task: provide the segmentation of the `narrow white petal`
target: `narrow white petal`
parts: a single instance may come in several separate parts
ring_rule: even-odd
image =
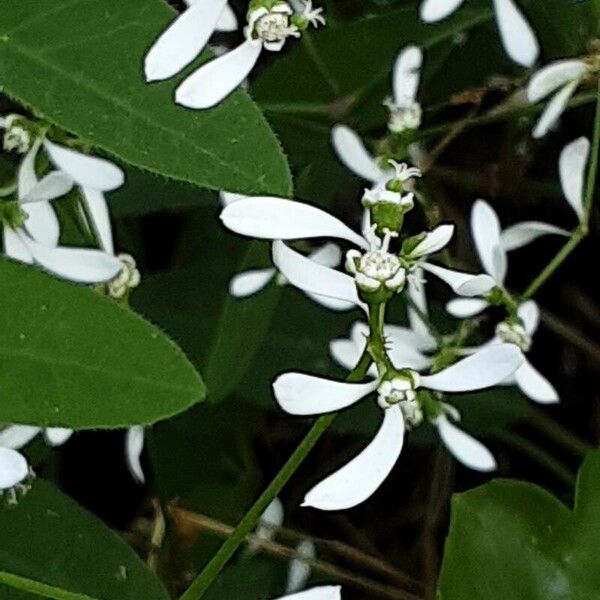
[[[530,80],[527,89],[527,97],[530,103],[536,103],[562,86],[579,79],[587,72],[587,66],[585,62],[580,60],[561,60],[552,63],[536,72]]]
[[[18,451],[8,448],[0,447],[0,490],[8,489],[17,484],[27,477],[29,471],[26,459]]]
[[[16,231],[8,227],[4,227],[3,233],[4,251],[7,257],[26,264],[33,264],[33,257],[26,244]]]
[[[192,109],[206,109],[217,105],[244,81],[256,63],[262,50],[262,43],[254,40],[250,41],[247,40],[230,52],[212,60],[204,65],[183,81],[176,91],[175,98],[177,103]]]
[[[236,31],[238,27],[238,23],[237,18],[234,12],[231,7],[226,3],[222,11],[217,22],[215,29],[221,32],[232,32]]]
[[[430,232],[426,234],[425,238],[414,248],[410,254],[410,256],[416,258],[436,253],[447,245],[453,236],[454,230],[454,225],[447,225],[440,225]]]
[[[306,292],[338,300],[356,305],[366,311],[367,307],[359,298],[355,281],[351,276],[336,270],[325,267],[296,252],[280,241],[275,241],[273,245],[273,261],[277,268],[290,283]]]
[[[505,229],[501,235],[502,246],[507,251],[511,251],[522,247],[530,243],[543,235],[552,234],[567,236],[570,235],[568,231],[551,224],[537,221],[527,221],[516,224]]]
[[[417,46],[412,45],[406,47],[401,50],[395,62],[393,71],[392,80],[393,99],[395,104],[402,108],[409,108],[414,102],[417,95],[420,79],[420,72],[423,61],[423,51]]]
[[[254,535],[263,541],[269,541],[273,539],[277,528],[282,526],[284,519],[284,510],[283,505],[279,498],[274,498],[265,510],[261,516]]]
[[[237,233],[251,237],[275,240],[292,240],[319,237],[331,237],[347,240],[365,249],[370,249],[364,238],[353,231],[338,219],[319,208],[303,203],[271,197],[250,197],[233,203],[224,208],[220,217],[226,227]]]
[[[28,152],[20,163],[17,174],[17,180],[18,198],[21,200],[26,197],[37,184],[38,182],[35,169],[35,163],[38,151],[41,145],[41,140],[36,139]]]
[[[523,322],[524,328],[527,335],[532,336],[538,328],[540,316],[539,308],[536,302],[532,300],[529,300],[519,305],[517,312],[518,316]]]
[[[560,89],[549,101],[534,128],[532,135],[536,139],[544,136],[555,126],[568,104],[578,85],[578,81],[573,81]]]
[[[457,298],[450,301],[446,304],[446,309],[448,313],[457,318],[469,318],[482,312],[488,306],[488,302],[482,299],[474,298]]]
[[[220,191],[219,194],[220,201],[222,206],[225,207],[232,203],[237,201],[249,197],[244,195],[232,192]]]
[[[100,242],[101,248],[110,254],[114,254],[114,246],[111,222],[107,201],[101,191],[85,187],[82,189],[84,202],[96,234]]]
[[[28,239],[27,245],[35,261],[49,271],[61,277],[74,282],[91,284],[109,281],[115,277],[122,268],[121,262],[114,256],[99,250],[85,248],[55,247],[49,247]]]
[[[435,275],[446,283],[459,295],[468,297],[481,295],[486,293],[496,286],[495,280],[488,275],[482,274],[474,275],[456,271],[428,263],[421,263],[422,268]]]
[[[136,425],[127,430],[125,438],[125,457],[127,466],[131,474],[135,481],[141,484],[145,483],[145,478],[141,463],[141,456],[144,445],[144,427],[140,425]]]
[[[23,211],[28,215],[24,225],[26,230],[33,239],[48,246],[57,246],[60,234],[60,227],[59,222],[53,207],[50,202],[44,201],[30,203],[23,206]]]
[[[498,26],[502,42],[510,58],[520,65],[527,67],[531,67],[536,61],[539,55],[540,48],[534,31],[519,8],[514,4],[513,0],[494,0],[494,4]]]
[[[472,236],[482,265],[487,273],[494,278],[499,285],[503,284],[506,275],[507,263],[506,254],[502,246],[501,239],[501,227],[497,214],[489,204],[482,200],[477,200],[473,206],[471,216],[471,224]]]
[[[402,449],[405,429],[402,411],[397,404],[384,411],[383,423],[371,443],[355,457],[343,467],[318,484],[311,490],[307,494],[302,505],[316,508],[322,510],[339,510],[353,507],[367,500],[380,486],[387,477],[397,461]]]
[[[523,364],[524,356],[518,347],[513,344],[507,344],[503,343],[485,347],[474,354],[433,375],[420,376],[422,386],[436,391],[455,392],[478,390],[493,386],[512,374]]]
[[[52,446],[59,446],[65,443],[73,434],[73,430],[66,428],[54,427],[52,428],[48,428],[44,430],[44,436],[48,444]]]
[[[590,150],[590,143],[588,139],[584,137],[580,137],[566,146],[561,152],[559,160],[559,170],[561,183],[564,195],[580,220],[582,219],[584,208],[583,203],[585,172]]]
[[[311,568],[305,559],[314,559],[316,556],[316,551],[314,543],[310,540],[306,539],[301,541],[296,547],[297,557],[290,561],[288,572],[286,587],[286,593],[290,594],[298,591],[304,588],[310,578]]]
[[[496,470],[497,466],[496,462],[490,451],[480,442],[453,424],[444,416],[438,418],[435,424],[438,430],[440,437],[447,448],[456,459],[464,465],[474,470],[485,472]]]
[[[332,357],[338,364],[349,371],[353,370],[357,364],[359,360],[367,340],[363,341],[362,347],[359,347],[352,339],[335,339],[331,341],[329,346]]]
[[[344,125],[335,125],[332,129],[331,135],[332,145],[341,162],[351,171],[362,178],[375,183],[385,177],[385,173],[379,166],[375,158],[368,152],[359,136],[354,130]]]
[[[321,586],[315,588],[276,599],[274,600],[341,600],[341,586]]]
[[[427,23],[432,23],[443,19],[451,14],[458,9],[465,0],[422,0],[420,7],[420,18]]]
[[[532,366],[530,362],[526,360],[524,364],[515,372],[515,380],[518,386],[525,395],[534,401],[543,404],[559,403],[559,396],[552,384]]]
[[[34,185],[27,194],[20,198],[20,202],[24,204],[33,202],[46,201],[62,197],[72,189],[73,185],[72,179],[64,173],[59,171],[52,171],[45,176]]]
[[[336,267],[340,264],[342,257],[341,249],[335,243],[327,243],[309,254],[309,258],[318,264],[332,268]]]
[[[234,275],[231,279],[229,285],[229,292],[232,296],[240,298],[251,296],[264,288],[269,283],[276,273],[275,269],[270,268],[251,270]]]
[[[168,79],[180,71],[197,57],[207,43],[214,30],[226,4],[226,0],[202,0],[196,2],[177,17],[159,37],[151,47],[144,60],[144,69],[146,80],[151,81]]]
[[[387,325],[384,328],[384,335],[389,349],[388,353],[393,365],[397,368],[410,368],[419,371],[426,369],[431,365],[431,359],[419,351],[420,337],[411,330],[403,327]]]
[[[282,409],[290,414],[303,416],[320,414],[337,411],[350,406],[374,391],[378,386],[377,380],[365,383],[349,383],[327,379],[302,373],[289,372],[278,376],[273,385],[274,396]]]
[[[108,160],[85,154],[59,145],[45,139],[44,146],[53,164],[72,178],[80,186],[103,191],[111,191],[123,185],[124,181],[124,173],[117,165]]]
[[[337,311],[341,312],[350,310],[354,308],[356,304],[335,298],[320,295],[309,292],[305,292],[307,296],[317,303],[330,310]]]
[[[26,425],[9,425],[0,431],[0,447],[4,447],[18,450],[26,445],[41,431],[41,427]]]
[[[418,312],[409,304],[407,313],[409,324],[417,339],[416,347],[421,351],[433,351],[437,346],[437,342],[430,332],[427,323],[423,320]],[[407,289],[409,298],[416,308],[424,315],[428,315],[428,309],[425,291],[425,285],[423,281],[423,271],[420,267],[416,267],[411,277],[408,278],[408,284]]]

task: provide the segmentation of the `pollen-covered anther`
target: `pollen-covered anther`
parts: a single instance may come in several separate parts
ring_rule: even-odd
[[[523,352],[527,352],[530,348],[532,342],[530,337],[526,332],[524,328],[521,324],[504,321],[498,324],[496,328],[496,334],[503,342],[510,343],[517,345]]]
[[[416,389],[419,385],[420,379],[416,372],[411,371],[407,376],[401,376],[395,377],[391,380],[384,381],[378,388],[378,403],[381,408],[386,409],[394,405],[399,405],[404,416],[407,428],[413,427],[419,425],[423,419],[423,412],[417,397]]]

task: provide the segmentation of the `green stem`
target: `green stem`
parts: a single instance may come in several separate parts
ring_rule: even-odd
[[[579,244],[583,238],[587,236],[595,188],[598,167],[600,136],[600,79],[599,79],[596,97],[596,107],[592,145],[586,184],[586,188],[584,202],[584,209],[580,224],[573,232],[570,238],[550,262],[542,271],[531,283],[525,291],[523,295],[524,300],[532,297],[566,259]]]
[[[333,413],[322,416],[317,420],[281,469],[239,523],[233,532],[179,600],[197,600],[201,598],[247,536],[255,527],[261,516],[267,507],[280,492],[324,433],[335,419],[337,413]],[[365,376],[372,361],[370,354],[365,350],[358,364],[345,380],[349,382],[361,381]]]
[[[0,571],[0,583],[7,586],[42,597],[57,600],[99,600],[88,595],[72,592],[56,587],[52,586],[14,574]]]

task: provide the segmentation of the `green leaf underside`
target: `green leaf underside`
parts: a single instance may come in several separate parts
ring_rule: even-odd
[[[0,324],[0,422],[26,423],[44,426],[62,426],[76,428],[111,428],[140,423],[149,424],[182,411],[204,397],[205,389],[200,377],[178,347],[161,332],[132,312],[90,290],[57,280],[32,268],[0,260],[0,295],[3,299]]]
[[[441,600],[460,600],[467,598],[474,600],[591,600],[597,598],[600,587],[600,452],[594,451],[588,455],[579,473],[576,490],[575,507],[572,511],[546,491],[532,484],[505,480],[498,480],[454,497],[452,504],[452,517],[440,582]]]
[[[71,0],[57,3],[53,0],[4,0],[0,6],[0,82],[5,92],[43,118],[86,139],[94,145],[131,164],[166,176],[191,182],[202,187],[252,193],[290,194],[291,188],[289,169],[277,141],[260,112],[244,92],[239,91],[213,110],[191,111],[174,104],[172,96],[177,82],[173,80],[149,85],[144,82],[142,70],[143,57],[155,38],[175,16],[161,0],[102,0]]]
[[[101,600],[167,600],[168,596],[161,583],[151,573],[128,545],[101,522],[45,481],[36,480],[31,490],[21,499],[16,507],[0,509],[0,570],[72,592],[86,595]],[[33,599],[41,596],[0,585],[0,597],[7,600]]]

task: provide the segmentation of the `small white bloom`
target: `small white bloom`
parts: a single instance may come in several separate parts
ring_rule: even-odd
[[[493,6],[502,43],[507,53],[512,60],[525,67],[531,67],[537,60],[539,53],[539,44],[534,32],[521,11],[512,0],[493,0]],[[436,22],[450,15],[461,6],[464,0],[422,0],[420,7],[420,15],[422,20],[428,23]]]
[[[533,138],[542,138],[549,130],[553,128],[566,108],[569,101],[582,81],[592,72],[592,65],[583,60],[573,59],[556,61],[538,70],[530,80],[527,89],[528,101],[535,104],[552,93],[552,97],[545,108],[534,129]]]

